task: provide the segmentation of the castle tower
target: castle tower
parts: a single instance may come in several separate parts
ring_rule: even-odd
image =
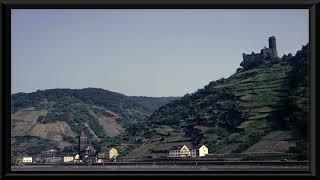
[[[80,152],[85,150],[87,143],[87,137],[82,130],[80,137],[79,135],[79,148]]]
[[[274,58],[278,57],[276,45],[276,40],[275,36],[271,36],[273,37],[269,37],[269,47],[272,51],[272,58]]]

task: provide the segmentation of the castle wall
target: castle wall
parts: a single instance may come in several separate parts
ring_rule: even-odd
[[[254,63],[254,61],[259,61],[263,60],[272,59],[278,57],[276,46],[276,40],[274,36],[270,37],[269,38],[269,48],[263,48],[260,53],[256,53],[248,54],[243,53],[243,63],[241,64]]]

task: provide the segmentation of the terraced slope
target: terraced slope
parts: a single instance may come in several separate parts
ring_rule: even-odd
[[[128,133],[141,121],[153,112],[156,108],[178,98],[174,97],[153,98],[151,97],[132,97],[117,93],[101,89],[93,88],[88,88],[84,89],[54,89],[39,91],[32,93],[20,93],[12,95],[11,133],[12,141],[12,151],[13,157],[19,156],[25,153],[32,155],[36,155],[50,147],[66,153],[78,151],[78,137],[82,130],[89,138],[89,142],[98,150],[102,147],[119,141],[126,142],[128,138]]]
[[[229,77],[210,82],[207,86],[191,94],[187,94],[181,98],[171,97],[166,98],[130,97],[117,93],[95,88],[88,88],[79,90],[65,89],[58,89],[39,91],[32,93],[20,93],[12,95],[12,150],[13,158],[27,152],[31,155],[35,155],[49,148],[55,148],[65,152],[76,152],[78,143],[77,137],[83,129],[91,144],[97,149],[109,145],[117,148],[120,153],[119,160],[138,160],[155,157],[167,157],[170,148],[177,145],[192,145],[205,144],[209,149],[209,153],[231,155],[235,153],[294,153],[297,159],[308,159],[308,143],[309,89],[308,61],[309,47],[307,44],[293,56],[289,55],[281,58],[270,59],[246,69],[240,68],[234,74]]]
[[[185,144],[189,145],[204,144],[208,146],[210,153],[227,154],[246,152],[281,152],[285,153],[291,151],[291,145],[295,148],[295,152],[306,158],[306,129],[309,109],[308,78],[308,44],[294,56],[285,56],[280,59],[272,59],[260,65],[245,70],[241,69],[226,79],[222,79],[209,83],[208,85],[194,93],[186,95],[180,99],[161,107],[152,114],[149,119],[147,125],[150,130],[144,133],[153,137],[143,142],[143,153],[138,155],[135,149],[124,158],[137,157],[144,158],[158,156],[166,156],[169,149],[174,145]],[[273,135],[280,132],[279,136]],[[281,134],[285,135],[281,140]]]

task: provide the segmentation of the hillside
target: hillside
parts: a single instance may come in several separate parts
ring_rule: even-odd
[[[142,121],[156,109],[161,106],[173,100],[177,99],[177,97],[163,97],[159,98],[147,97],[132,97],[117,93],[101,89],[93,88],[88,88],[84,89],[54,89],[39,91],[32,93],[20,93],[12,95],[12,122],[12,149],[13,156],[29,153],[29,155],[37,154],[49,148],[56,148],[66,152],[73,151],[77,151],[78,141],[78,137],[83,129],[85,133],[90,139],[91,143],[98,149],[102,146],[112,143],[116,138],[126,138],[127,133],[139,122]]]
[[[251,64],[241,63],[242,68],[228,78],[210,82],[207,86],[191,94],[187,94],[180,99],[172,102],[161,107],[152,114],[145,125],[149,130],[144,133],[151,137],[138,146],[122,157],[127,159],[132,158],[165,157],[172,146],[185,144],[187,145],[206,144],[209,148],[209,152],[220,154],[246,153],[291,152],[296,154],[296,158],[301,159],[307,159],[307,123],[309,108],[308,69],[308,44],[293,56],[291,54],[283,56],[282,58],[275,58],[264,61],[255,61]]]
[[[289,54],[280,58],[260,59],[259,55],[252,59],[248,55],[233,75],[212,82],[192,94],[187,94],[180,98],[174,97],[146,97],[129,96],[97,88],[76,89],[55,89],[39,91],[32,93],[20,93],[12,95],[12,153],[13,157],[24,154],[35,155],[45,150],[55,148],[66,153],[77,151],[79,133],[83,130],[89,138],[91,144],[98,150],[106,145],[116,147],[120,153],[119,160],[136,160],[154,157],[167,157],[169,149],[175,146],[184,144],[188,146],[200,144],[205,144],[209,149],[209,153],[218,154],[253,153],[294,153],[296,159],[308,159],[308,139],[307,132],[309,109],[309,86],[308,63],[309,45],[306,45],[293,56]]]

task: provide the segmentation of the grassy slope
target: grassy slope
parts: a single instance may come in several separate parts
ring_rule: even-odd
[[[245,131],[241,132],[233,132],[223,129],[225,131],[220,134],[208,132],[208,129],[213,128],[214,124],[209,124],[202,126],[202,132],[203,136],[201,143],[208,145],[211,153],[230,153],[238,148],[248,137],[248,136],[254,132],[260,132],[264,134],[268,131],[269,126],[264,117],[268,116],[271,112],[280,108],[285,104],[280,103],[287,97],[283,95],[287,92],[287,87],[284,85],[287,80],[287,73],[291,68],[288,66],[281,66],[280,64],[264,66],[243,72],[236,73],[227,79],[222,83],[213,87],[207,87],[219,91],[223,91],[228,88],[234,96],[239,96],[238,100],[231,102],[237,106],[239,111],[243,112],[243,117],[248,119],[238,126]],[[137,153],[136,149],[126,157],[144,157],[156,155],[156,154],[150,152],[155,149],[160,150],[169,150],[173,145],[184,144],[192,145],[190,138],[186,138],[184,131],[180,130],[180,126],[176,123],[170,126],[161,124],[155,128],[155,133],[154,140],[157,137],[163,137],[163,140],[145,144],[137,149],[144,149],[143,153]],[[200,102],[198,98],[195,102],[199,101],[199,104],[195,103],[199,108],[206,99],[210,99],[211,93],[201,98]],[[210,110],[206,110],[204,114],[211,114]],[[175,141],[180,141],[182,140],[187,140],[187,142],[172,142]],[[216,111],[219,112],[224,111],[217,108]],[[216,103],[220,101],[218,100],[214,102],[209,103]],[[221,100],[222,104],[225,102]]]
[[[124,158],[145,158],[155,156],[167,156],[167,152],[172,146],[182,144],[190,145],[193,144],[206,144],[209,148],[209,153],[228,153],[251,152],[287,152],[289,149],[289,140],[293,138],[295,142],[303,141],[303,136],[297,134],[294,128],[301,128],[296,122],[297,120],[302,126],[306,126],[306,121],[308,109],[308,89],[305,83],[307,80],[307,74],[298,74],[304,78],[294,88],[291,81],[296,81],[297,77],[294,77],[295,71],[302,67],[307,67],[307,60],[308,52],[305,47],[302,52],[298,52],[296,56],[276,62],[270,62],[258,67],[253,68],[245,71],[239,71],[228,78],[212,82],[202,89],[192,94],[188,94],[179,100],[170,103],[156,111],[152,114],[149,120],[150,134],[152,134],[152,138],[147,140],[141,145],[124,156]],[[230,110],[241,113],[241,117],[235,118],[228,118]],[[288,108],[293,104],[296,109]],[[299,65],[298,61],[302,61]]]

